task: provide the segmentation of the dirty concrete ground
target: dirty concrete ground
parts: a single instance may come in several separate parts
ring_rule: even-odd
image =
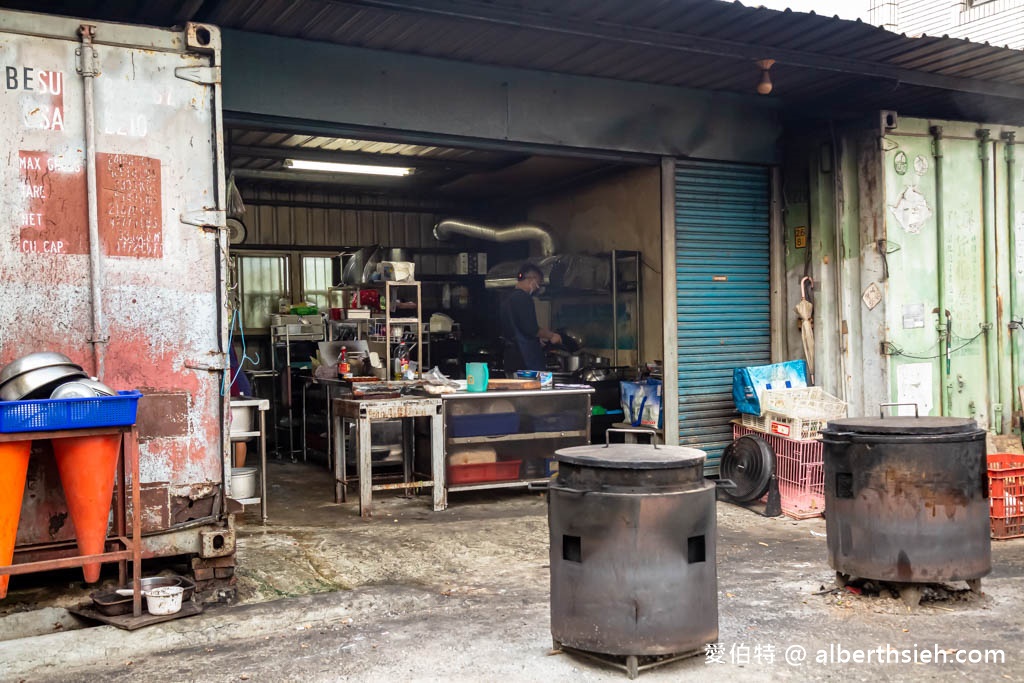
[[[506,491],[452,494],[448,511],[432,513],[427,495],[407,499],[390,493],[374,497],[375,519],[359,520],[356,502],[334,505],[329,473],[318,465],[274,461],[270,467],[269,524],[262,526],[253,510],[239,524],[238,576],[241,607],[214,608],[199,616],[130,633],[99,627],[0,643],[0,662],[9,662],[4,680],[85,681],[100,676],[110,680],[202,681],[462,680],[624,680],[623,673],[568,654],[552,654],[548,614],[548,544],[545,501],[540,493]],[[823,520],[766,519],[746,509],[718,503],[718,562],[721,664],[703,655],[640,674],[643,680],[676,680],[683,676],[728,677],[737,681],[850,679],[887,681],[976,677],[980,680],[1024,680],[1024,619],[1021,596],[1024,591],[1024,540],[993,542],[993,574],[983,581],[983,595],[925,602],[913,612],[892,596],[869,597],[834,591],[834,576],[827,564]],[[913,653],[940,651],[949,663],[816,663],[820,652],[839,660],[857,650],[888,646]],[[958,651],[1003,649],[1004,663],[955,663]]]

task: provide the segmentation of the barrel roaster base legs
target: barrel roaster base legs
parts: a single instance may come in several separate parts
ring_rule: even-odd
[[[612,667],[625,672],[629,680],[635,680],[640,672],[673,663],[684,659],[688,659],[704,653],[704,648],[686,652],[652,657],[644,657],[641,663],[641,657],[637,655],[619,656],[609,655],[581,650],[566,646],[553,638],[553,654],[561,652],[580,657]]]

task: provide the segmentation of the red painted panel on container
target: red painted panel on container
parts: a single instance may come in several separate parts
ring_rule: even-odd
[[[159,159],[125,154],[109,154],[99,153],[96,159],[97,169],[99,228],[106,255],[142,258],[161,258],[163,253],[162,234],[161,168]]]
[[[69,160],[43,152],[20,150],[18,157],[19,179],[19,192],[23,200],[21,218],[19,250],[26,253],[88,254],[87,193],[85,172],[80,160]]]

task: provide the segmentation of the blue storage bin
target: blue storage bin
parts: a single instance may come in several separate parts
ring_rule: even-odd
[[[112,397],[50,399],[0,402],[0,432],[7,433],[91,428],[134,425],[136,421],[137,404],[142,395],[139,391],[127,391]]]
[[[448,417],[448,436],[454,438],[484,436],[493,436],[516,433],[520,430],[520,417],[518,413],[512,412],[464,415],[453,415]]]
[[[532,422],[533,432],[551,432],[576,431],[584,429],[586,425],[586,415],[580,413],[575,411],[564,411],[541,416],[532,416]]]

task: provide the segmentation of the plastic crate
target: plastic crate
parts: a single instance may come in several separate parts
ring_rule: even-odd
[[[448,437],[457,438],[488,436],[494,436],[517,433],[520,426],[520,417],[518,413],[512,412],[496,413],[461,415],[451,415],[448,419]]]
[[[823,455],[823,443],[819,440],[796,440],[769,433],[759,432],[742,425],[733,424],[733,439],[750,434],[754,434],[766,440],[776,454],[776,475],[778,480],[783,513],[794,519],[807,519],[823,515],[825,508]]]
[[[511,460],[507,461],[488,463],[478,463],[459,465],[450,465],[447,469],[447,486],[455,485],[506,481],[512,481],[518,479],[522,460]]]
[[[805,420],[823,420],[838,419],[846,416],[847,403],[825,392],[819,387],[803,387],[790,389],[765,391],[761,399],[763,411]]]
[[[826,393],[819,387],[803,387],[783,390],[772,390],[763,392],[760,402],[762,412],[761,416],[744,413],[741,416],[744,426],[764,433],[802,441],[815,439],[831,420],[838,419],[846,416],[846,403],[837,398]]]
[[[801,441],[816,440],[829,421],[825,419],[802,419],[769,412],[762,416],[742,414],[742,421],[745,426],[758,432]]]
[[[1024,537],[1024,455],[1008,454],[992,454],[987,457],[991,513],[991,536],[996,539],[1004,539]]]
[[[136,421],[137,404],[142,394],[136,391],[127,391],[111,397],[52,399],[0,402],[0,432],[7,433],[91,428],[134,425]]]

